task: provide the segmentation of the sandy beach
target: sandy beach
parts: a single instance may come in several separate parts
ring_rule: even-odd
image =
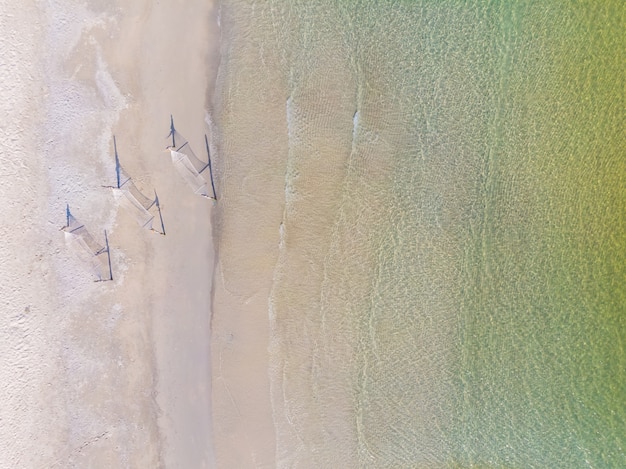
[[[617,0],[598,2],[393,2],[202,0],[0,0],[0,468],[133,468],[626,467],[625,353],[626,255],[623,62],[625,7]],[[217,200],[211,200],[204,164],[210,147]],[[177,142],[168,137],[172,118]]]
[[[210,298],[214,253],[211,219],[214,203],[193,194],[173,169],[166,147],[170,115],[200,157],[206,158],[204,139],[209,105],[218,62],[218,29],[214,4],[204,1],[157,3],[145,0],[133,3],[92,1],[82,4],[70,1],[1,3],[2,82],[0,104],[4,117],[1,150],[2,239],[0,343],[0,467],[214,467],[211,415]],[[116,138],[121,163],[144,195],[158,191],[167,235],[162,236],[141,228],[128,210],[121,209],[108,188],[115,178],[113,134]],[[67,246],[60,228],[65,224],[65,205],[101,244],[107,229],[114,281],[95,282],[92,274]]]

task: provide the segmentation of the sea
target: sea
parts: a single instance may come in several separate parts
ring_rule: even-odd
[[[328,468],[626,468],[626,4],[620,0],[541,1],[467,0],[223,0],[220,7],[221,61],[216,90],[219,161],[216,165],[224,210],[229,211],[230,229],[248,233],[248,245],[220,255],[227,272],[230,261],[242,271],[225,278],[226,287],[237,291],[236,282],[268,287],[269,375],[277,467]],[[273,240],[275,251],[268,253],[251,249],[260,237]],[[245,264],[264,275],[246,275]]]

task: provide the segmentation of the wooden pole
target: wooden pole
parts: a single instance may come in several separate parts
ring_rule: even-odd
[[[106,248],[108,259],[108,267],[109,265],[110,276],[109,280],[111,281],[113,280],[112,269],[109,246],[107,234],[106,230],[104,230],[105,240]]]
[[[172,115],[170,115],[171,120],[170,121],[170,134],[172,138],[172,148],[173,146],[175,150],[176,149],[175,136],[175,129]]]
[[[155,196],[155,201],[158,211],[162,228],[162,235],[166,235],[165,229],[164,227],[164,223],[160,207],[160,205],[157,193],[156,194],[156,190],[154,190]]]
[[[113,136],[114,144],[115,161],[116,165],[116,169],[117,187],[119,189],[121,185],[120,176],[120,166],[118,154],[116,144],[116,138],[117,137]]]
[[[205,135],[205,141],[208,158],[208,167],[210,174],[210,178],[213,194],[213,199],[217,201],[216,193],[213,176],[212,169],[210,153],[208,138],[206,134]]]

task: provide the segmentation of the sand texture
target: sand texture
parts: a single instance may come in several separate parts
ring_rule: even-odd
[[[69,1],[0,2],[0,108],[3,115],[0,157],[2,234],[0,248],[0,468],[87,467],[213,467],[210,408],[210,300],[213,251],[211,228],[212,201],[194,195],[174,171],[166,150],[170,113],[176,118],[176,125],[203,158],[207,106],[213,77],[217,25],[211,1],[176,2],[95,2],[84,3]],[[139,190],[148,195],[158,190],[167,237],[139,227],[131,210],[126,210],[105,186],[115,182],[114,134],[120,159]],[[114,281],[96,282],[91,267],[73,253],[60,229],[65,224],[65,204],[101,245],[107,230]]]

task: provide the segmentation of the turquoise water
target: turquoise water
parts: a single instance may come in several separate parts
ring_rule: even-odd
[[[276,464],[281,467],[626,467],[626,188],[624,68],[626,8],[620,1],[587,2],[335,1],[270,1],[261,3],[229,0],[222,5],[223,57],[218,86],[220,170],[223,192],[222,237],[254,229],[255,236],[220,253],[227,287],[233,292],[256,291],[269,284],[271,394],[276,436]],[[275,251],[264,250],[260,238],[275,244]],[[266,277],[245,273],[262,270]]]

